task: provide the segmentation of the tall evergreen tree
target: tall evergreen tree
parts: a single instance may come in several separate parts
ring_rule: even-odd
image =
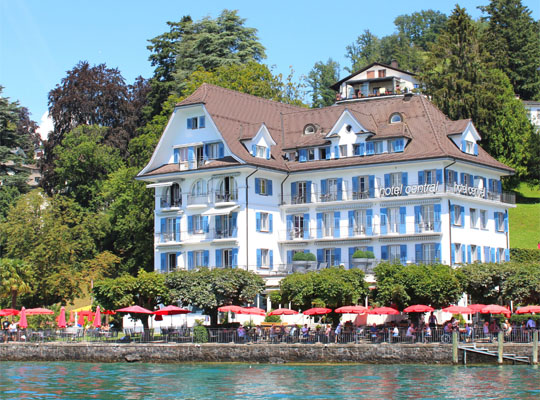
[[[339,80],[339,64],[330,58],[324,64],[322,61],[316,62],[314,66],[307,76],[307,83],[310,88],[311,86],[312,107],[315,108],[323,107],[332,105],[335,101],[335,91],[329,87]]]
[[[492,0],[488,6],[482,7],[482,11],[487,14],[484,19],[487,23],[487,28],[485,32],[484,42],[496,67],[505,72],[512,84],[516,93],[523,99],[527,100],[534,99],[540,99],[540,71],[536,70],[540,67],[540,25],[531,16],[531,10],[522,5],[522,0]]]

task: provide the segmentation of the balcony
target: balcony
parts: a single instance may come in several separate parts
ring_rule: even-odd
[[[182,197],[180,196],[177,198],[171,199],[171,197],[169,196],[158,196],[161,209],[180,208],[182,207]]]
[[[511,192],[498,192],[490,191],[485,188],[472,187],[455,183],[453,184],[446,184],[446,192],[456,194],[468,197],[483,198],[489,200],[496,201],[512,205],[516,203],[516,197],[515,193]]]
[[[200,194],[188,194],[187,199],[187,206],[207,206],[210,202],[211,195],[207,193],[204,193]]]
[[[218,191],[214,192],[214,202],[217,203],[226,203],[237,202],[238,200],[238,191],[236,190],[232,190],[228,191]]]

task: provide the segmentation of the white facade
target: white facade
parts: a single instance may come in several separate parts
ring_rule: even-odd
[[[252,138],[241,142],[254,161],[246,160],[246,154],[233,154],[203,103],[176,108],[150,162],[139,175],[155,192],[155,269],[164,272],[176,269],[213,268],[243,268],[264,275],[268,287],[276,287],[282,277],[295,270],[292,258],[295,251],[312,252],[318,261],[307,267],[315,269],[336,265],[352,268],[357,267],[351,256],[355,249],[372,250],[377,260],[392,260],[404,263],[429,263],[438,261],[452,265],[477,261],[497,262],[509,259],[508,209],[512,202],[501,189],[500,179],[509,171],[452,157],[435,157],[389,162],[375,162],[380,156],[407,154],[409,144],[416,139],[409,137],[391,137],[371,140],[367,129],[346,109],[326,134],[326,144],[296,149],[295,169],[285,170],[257,164],[257,160],[274,160],[276,142],[263,122]],[[465,153],[478,154],[478,135],[470,123],[461,134],[448,137]],[[316,167],[336,160],[352,164],[328,168]]]

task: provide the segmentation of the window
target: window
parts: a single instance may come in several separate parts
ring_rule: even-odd
[[[424,170],[424,184],[432,184],[436,183],[436,170],[432,169],[434,170]]]
[[[311,124],[307,124],[304,128],[304,133],[305,135],[312,134],[316,132],[316,130],[315,126]]]
[[[390,116],[390,122],[391,124],[398,123],[402,122],[402,118],[401,114],[397,113],[395,113]]]
[[[257,194],[264,195],[264,196],[268,195],[268,181],[267,179],[259,178],[260,179],[256,179],[256,190],[255,190]]]
[[[207,146],[207,153],[206,155],[207,159],[216,159],[220,158],[220,148],[224,145],[221,143],[213,143],[205,145]]]
[[[323,160],[328,158],[329,154],[329,149],[326,147],[321,147],[323,148],[319,148],[319,160]]]
[[[323,213],[322,216],[322,221],[323,237],[332,237],[334,229],[333,213]]]
[[[427,264],[436,262],[437,261],[435,244],[433,243],[422,244],[422,257],[423,257],[422,261]]]
[[[389,140],[388,143],[388,152],[390,153],[399,152],[403,152],[404,150],[404,139],[399,139]]]
[[[194,251],[193,254],[193,263],[194,267],[209,267],[205,263],[204,251]]]
[[[347,157],[348,155],[347,149],[347,145],[340,145],[339,147],[340,157]]]
[[[495,222],[496,230],[499,232],[504,232],[505,228],[505,226],[504,213],[496,212],[495,215]]]
[[[453,186],[455,182],[456,184],[457,182],[457,172],[452,170],[447,170],[447,185],[449,186]]]
[[[485,210],[480,210],[480,228],[485,230],[486,228],[487,230],[487,211]]]
[[[177,255],[174,253],[168,253],[167,256],[167,271],[170,272],[174,271],[177,267]]]
[[[387,209],[388,217],[388,232],[393,233],[399,233],[400,221],[400,210],[399,206],[394,208],[389,208]]]
[[[386,77],[386,69],[381,69],[377,71],[378,73],[378,78],[381,78]]]
[[[383,153],[384,142],[382,141],[376,141],[374,142],[373,142],[375,154],[379,154]]]
[[[269,231],[269,213],[261,212],[260,215],[260,231],[267,232]]]
[[[360,176],[356,179],[358,179],[358,193],[355,194],[354,199],[362,199],[369,198],[370,189],[369,180],[369,176]]]
[[[388,248],[389,261],[392,262],[400,262],[401,260],[401,246],[399,245],[389,245]]]
[[[434,205],[425,205],[421,206],[421,232],[432,231],[434,231]]]
[[[474,152],[474,143],[469,141],[466,141],[466,153],[471,154],[475,153]]]
[[[457,243],[453,246],[455,246],[455,250],[454,257],[455,263],[463,263],[465,262],[463,256],[463,248],[464,246],[458,243]]]
[[[366,76],[367,74],[367,79],[371,79],[375,78],[375,71],[367,71]]]
[[[462,215],[461,210],[462,212],[462,207],[458,205],[454,205],[452,206],[454,214],[454,218],[453,225],[460,226],[462,226]]]
[[[497,253],[497,262],[501,262],[505,261],[505,249],[503,248],[498,248]]]
[[[191,194],[194,196],[206,196],[206,185],[204,181],[205,180],[199,179],[194,183],[192,187]]]
[[[187,162],[188,160],[188,148],[186,147],[181,147],[183,148],[178,148],[174,149],[175,151],[178,155],[178,162],[180,163]]]
[[[470,208],[470,222],[471,228],[478,228],[478,214],[476,209],[474,208]]]
[[[198,129],[198,117],[187,118],[187,129]]]
[[[295,215],[291,215],[287,216],[287,233],[288,231],[287,239],[300,239],[305,237],[307,238],[309,234],[308,230],[309,218],[309,214],[297,214]]]
[[[176,242],[180,240],[180,217],[173,217],[171,218],[163,218],[161,221],[161,238],[162,242]]]
[[[353,154],[356,156],[363,156],[364,154],[364,152],[365,144],[363,143],[359,144],[353,144]]]
[[[326,263],[328,267],[330,267],[336,265],[335,249],[331,248],[327,249],[322,249],[323,254],[323,258],[322,262]]]
[[[312,161],[315,160],[315,150],[314,148],[311,148],[307,149],[307,155],[308,161]]]
[[[204,232],[203,218],[202,215],[193,215],[192,218],[192,223],[193,233],[195,234],[199,234]]]
[[[269,267],[270,265],[270,250],[268,249],[260,249],[260,266],[265,267]]]
[[[220,202],[237,201],[237,191],[236,182],[234,177],[227,176],[222,179],[219,186],[219,190],[216,193],[216,197],[215,202]]]
[[[471,262],[473,263],[477,261],[482,261],[478,259],[478,246],[474,245],[471,245]]]
[[[256,148],[256,157],[263,158],[267,157],[266,156],[266,147],[257,145]]]
[[[224,249],[222,252],[222,266],[225,268],[232,268],[233,264],[233,250],[231,249]]]
[[[402,173],[400,172],[396,172],[398,173],[393,173],[389,174],[390,176],[390,187],[400,187],[402,184]]]
[[[216,232],[215,237],[216,239],[229,238],[236,237],[236,222],[237,218],[236,217],[236,213],[232,213],[228,215],[217,215],[215,218],[215,228]]]
[[[331,178],[326,180],[327,189],[326,193],[323,193],[323,201],[334,201],[338,200],[338,180],[334,178]]]
[[[293,199],[293,204],[303,204],[308,202],[309,201],[307,189],[308,189],[308,182],[304,181],[300,182],[297,182],[296,186],[297,190],[296,196]]]
[[[356,235],[362,235],[366,234],[367,219],[366,216],[366,210],[356,210],[354,213],[354,223],[353,234]]]
[[[461,184],[464,185],[473,187],[473,182],[471,182],[471,179],[472,175],[465,173],[464,175],[462,172],[462,180]]]

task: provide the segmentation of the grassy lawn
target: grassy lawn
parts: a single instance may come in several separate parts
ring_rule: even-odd
[[[510,247],[515,248],[532,248],[536,249],[539,241],[540,243],[540,187],[531,188],[523,183],[519,188],[516,200],[517,208],[509,210],[510,238]]]

